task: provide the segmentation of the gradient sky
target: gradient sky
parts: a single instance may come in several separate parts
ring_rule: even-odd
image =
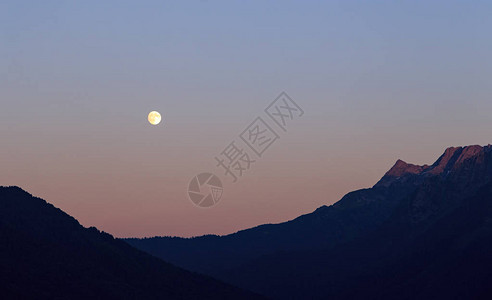
[[[0,1],[0,185],[17,185],[57,206],[76,218],[85,226],[94,226],[120,237],[166,235],[191,236],[209,233],[224,234],[261,224],[285,221],[337,201],[347,192],[372,186],[399,158],[412,163],[433,163],[447,146],[491,143],[492,139],[492,18],[492,2],[478,1],[281,1],[7,1]],[[237,183],[233,184],[224,177],[225,192],[220,204],[210,209],[195,208],[185,193],[189,180],[199,172],[208,171],[220,174],[213,160],[281,91],[285,91],[305,110],[305,115],[289,125],[289,129]],[[160,126],[150,126],[146,115],[152,110],[160,111],[164,119]]]

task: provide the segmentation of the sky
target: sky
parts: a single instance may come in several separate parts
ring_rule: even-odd
[[[492,143],[492,40],[490,36],[492,3],[484,1],[29,1],[25,2],[5,0],[0,4],[0,185],[17,185],[55,205],[76,218],[83,226],[95,226],[118,237],[191,236],[206,234],[226,234],[262,224],[286,221],[337,201],[347,192],[373,186],[398,159],[417,164],[431,164],[450,146]],[[233,141],[249,152],[238,136],[258,117],[267,122],[280,137],[258,159],[251,165],[235,183],[214,160]],[[188,199],[187,188],[191,179],[201,172],[212,172],[220,178],[224,187],[223,196],[215,206],[208,208],[197,207]],[[283,91],[305,111],[302,116],[289,121],[287,132],[281,130],[263,111]],[[161,112],[163,120],[157,127],[148,123],[147,114],[154,110]]]

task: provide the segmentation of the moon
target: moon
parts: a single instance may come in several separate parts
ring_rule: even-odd
[[[150,124],[154,125],[158,125],[161,121],[161,116],[159,112],[155,111],[151,111],[148,115],[148,120]]]

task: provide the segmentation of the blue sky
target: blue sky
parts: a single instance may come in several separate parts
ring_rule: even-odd
[[[431,163],[449,146],[489,143],[492,136],[491,66],[492,40],[490,36],[492,3],[482,1],[81,1],[1,1],[0,6],[0,136],[6,144],[0,151],[0,164],[4,167],[0,183],[20,185],[48,199],[80,219],[84,225],[95,225],[120,236],[158,234],[192,235],[206,233],[225,233],[266,222],[282,221],[338,200],[346,192],[374,184],[398,158],[415,163]],[[196,211],[182,191],[195,172],[209,168],[214,155],[243,129],[282,91],[288,92],[306,111],[305,119],[283,138],[282,143],[242,185],[231,188],[229,200],[207,212]],[[148,128],[145,115],[152,110],[159,110],[165,119],[160,128]],[[304,188],[271,195],[295,181]],[[152,196],[137,200],[129,190],[149,191]],[[112,211],[110,215],[94,214],[93,209]],[[244,199],[255,189],[255,200]],[[183,215],[194,221],[182,224]]]

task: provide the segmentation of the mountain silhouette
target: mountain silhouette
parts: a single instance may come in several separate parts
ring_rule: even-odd
[[[84,228],[72,217],[43,200],[32,196],[18,187],[0,187],[0,299],[243,299],[260,298],[254,294],[244,291],[211,278],[181,269],[134,248],[124,242],[94,228]]]
[[[264,225],[225,236],[205,236],[193,238],[159,237],[143,239],[126,239],[130,244],[185,268],[205,273],[273,298],[356,299],[490,299],[492,295],[492,146],[449,147],[433,165],[412,165],[400,160],[371,188],[351,192],[333,205],[320,207],[314,212],[284,223]]]

